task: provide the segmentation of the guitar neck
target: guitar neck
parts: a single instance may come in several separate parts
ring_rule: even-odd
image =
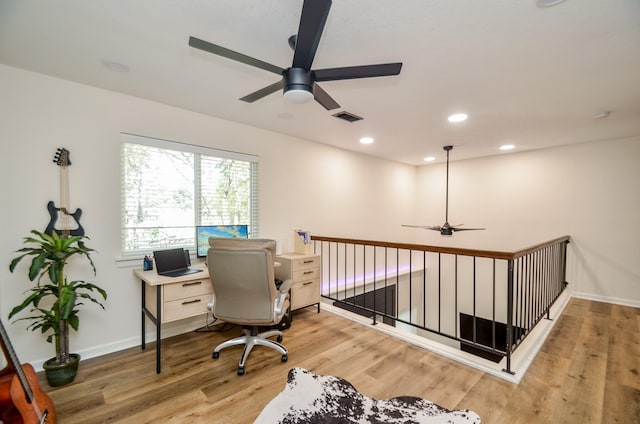
[[[60,217],[60,227],[63,235],[68,236],[71,229],[70,205],[69,184],[69,180],[68,165],[60,166],[59,172],[60,174],[60,185],[59,189],[60,195],[60,210],[62,213]]]
[[[34,398],[33,391],[28,381],[23,369],[11,344],[7,332],[0,318],[0,333],[2,345],[2,349],[8,362],[8,366],[6,367],[12,366],[18,378],[28,401],[30,404]]]

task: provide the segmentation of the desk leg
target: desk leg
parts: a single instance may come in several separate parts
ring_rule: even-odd
[[[141,339],[142,341],[141,346],[142,350],[145,350],[146,346],[145,339],[145,312],[146,306],[145,307],[146,292],[146,285],[144,281],[141,281],[141,335]]]
[[[161,298],[161,285],[156,285],[156,316],[153,315],[146,306],[146,283],[142,280],[142,290],[141,288],[142,302],[141,308],[142,310],[141,317],[142,321],[141,326],[142,349],[146,349],[145,334],[145,316],[149,318],[152,323],[156,325],[156,371],[159,375],[161,371],[161,323],[162,319]]]
[[[158,375],[161,371],[161,324],[162,320],[161,298],[161,287],[159,284],[156,288],[156,312],[157,310],[156,317],[156,371]]]

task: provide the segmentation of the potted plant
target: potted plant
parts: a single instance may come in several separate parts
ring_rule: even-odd
[[[10,271],[14,272],[18,263],[25,257],[32,257],[31,264],[28,270],[29,281],[36,281],[36,285],[27,291],[28,295],[21,304],[13,308],[9,315],[10,319],[30,306],[31,316],[18,319],[31,321],[27,328],[33,331],[39,330],[43,334],[48,333],[47,342],[54,342],[56,356],[46,361],[43,365],[50,386],[60,386],[70,383],[76,376],[80,355],[69,353],[69,332],[72,327],[76,332],[79,327],[78,307],[83,305],[83,300],[88,300],[105,309],[100,300],[106,300],[107,294],[103,289],[94,284],[81,280],[70,281],[65,274],[65,267],[70,259],[77,256],[86,258],[96,275],[96,269],[90,254],[95,250],[87,247],[84,243],[85,236],[59,236],[55,230],[50,235],[32,229],[33,236],[24,237],[25,246],[16,252],[22,253],[10,262]]]

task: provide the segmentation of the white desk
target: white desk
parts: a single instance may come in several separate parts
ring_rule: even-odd
[[[201,272],[178,277],[159,276],[155,270],[145,271],[137,268],[133,273],[141,280],[141,325],[142,349],[146,349],[145,336],[145,316],[149,318],[156,327],[156,372],[161,373],[161,326],[165,323],[208,313],[207,305],[213,296],[213,289],[205,263],[193,266],[196,268],[201,268]]]

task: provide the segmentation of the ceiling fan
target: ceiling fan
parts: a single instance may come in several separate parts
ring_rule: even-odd
[[[328,0],[304,0],[298,32],[289,38],[289,44],[294,50],[293,62],[291,67],[285,69],[191,36],[189,40],[189,46],[271,72],[282,76],[281,80],[245,96],[239,99],[248,103],[252,103],[283,88],[285,97],[291,98],[295,102],[301,103],[313,98],[328,110],[339,108],[339,104],[320,87],[316,82],[398,75],[403,63],[393,63],[321,69],[311,70],[311,68],[332,2]]]
[[[445,223],[441,226],[431,226],[409,225],[401,225],[404,227],[419,228],[438,231],[442,234],[440,235],[451,236],[456,231],[484,230],[486,228],[461,228],[462,224],[457,225],[453,226],[448,223],[448,201],[449,162],[449,153],[453,148],[453,146],[449,145],[442,148],[447,152],[446,167],[446,195],[445,218]]]

